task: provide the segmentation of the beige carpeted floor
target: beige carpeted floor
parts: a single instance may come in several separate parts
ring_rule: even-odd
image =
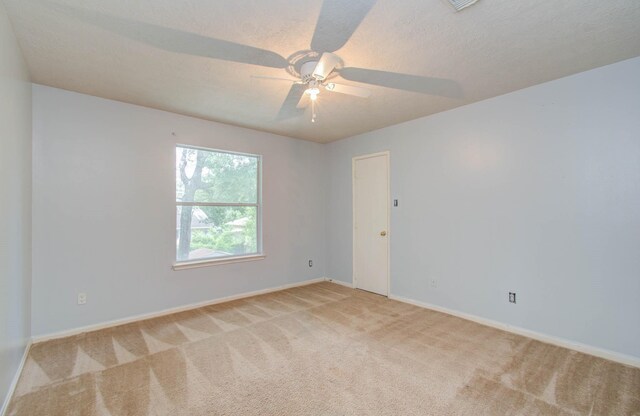
[[[8,413],[12,415],[412,415],[640,415],[640,370],[536,341],[450,316],[329,283],[316,284],[33,345]]]

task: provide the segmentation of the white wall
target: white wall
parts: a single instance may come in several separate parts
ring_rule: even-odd
[[[399,207],[392,208],[391,239],[391,293],[396,295],[640,358],[640,57],[442,113],[329,144],[328,149],[330,179],[328,201],[328,277],[350,282],[352,275],[351,157],[390,149],[392,198],[399,198]],[[517,305],[508,304],[508,291],[517,291]],[[431,288],[429,279],[437,279],[438,288]]]
[[[2,2],[0,0],[0,406],[5,399],[22,357],[30,332],[31,242],[31,87],[28,73]]]
[[[325,205],[324,152],[321,145],[206,121],[47,87],[35,85],[33,89],[34,110],[33,289],[33,332],[36,336],[233,295],[321,277],[325,275]],[[263,223],[265,260],[177,271],[171,269],[175,254],[175,143],[187,144],[263,155]],[[78,307],[76,297],[79,291],[88,293],[88,304]],[[308,259],[314,259],[314,268],[308,268]]]

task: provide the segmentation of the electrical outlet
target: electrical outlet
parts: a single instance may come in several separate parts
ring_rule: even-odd
[[[78,305],[82,305],[86,304],[87,300],[87,294],[85,293],[78,293],[77,298],[77,303]]]
[[[313,262],[314,261],[310,260],[308,262],[309,267],[313,267]]]
[[[516,302],[516,293],[514,292],[509,292],[509,302],[515,304]]]
[[[438,287],[438,283],[436,279],[431,279],[430,284],[430,285],[432,288],[436,288]]]

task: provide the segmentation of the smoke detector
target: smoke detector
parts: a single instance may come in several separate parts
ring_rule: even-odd
[[[448,0],[450,4],[454,7],[456,11],[459,11],[476,3],[479,0]]]

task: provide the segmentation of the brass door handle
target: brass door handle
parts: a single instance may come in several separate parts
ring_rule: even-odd
[[[381,230],[380,235],[384,237],[385,236],[387,235],[386,231],[382,231]]]

